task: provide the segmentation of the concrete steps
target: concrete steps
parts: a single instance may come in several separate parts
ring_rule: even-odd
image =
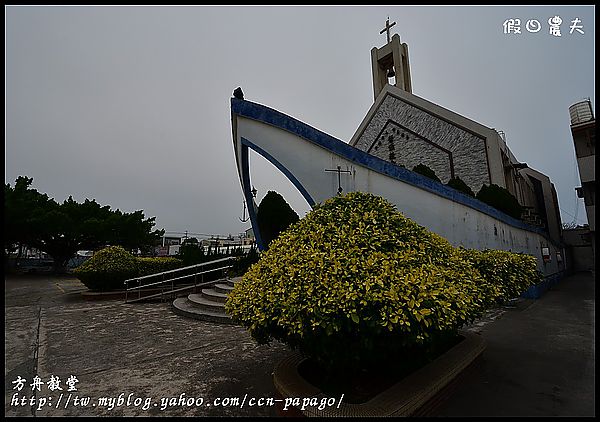
[[[228,293],[232,291],[236,283],[241,281],[241,276],[233,279],[225,279],[216,281],[212,288],[203,288],[200,293],[196,293],[190,294],[186,297],[182,297],[175,299],[172,305],[174,312],[180,315],[192,318],[211,322],[220,323],[233,324],[232,320],[225,312],[224,306]]]
[[[215,284],[214,287],[215,291],[219,293],[223,293],[227,294],[234,288],[228,284],[222,284],[218,283],[220,284]]]

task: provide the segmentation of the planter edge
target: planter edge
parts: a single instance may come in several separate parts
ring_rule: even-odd
[[[449,384],[485,350],[485,341],[480,335],[461,331],[464,340],[430,363],[414,372],[388,389],[382,392],[367,402],[358,404],[353,404],[342,402],[337,408],[339,397],[336,401],[336,405],[319,410],[315,407],[307,407],[303,410],[297,410],[306,416],[327,416],[331,417],[348,416],[411,416]],[[330,398],[321,392],[319,388],[309,383],[299,374],[297,369],[300,363],[305,360],[298,352],[293,352],[282,360],[276,367],[273,373],[273,383],[278,393],[284,398],[304,398],[315,397],[319,403],[324,399]]]

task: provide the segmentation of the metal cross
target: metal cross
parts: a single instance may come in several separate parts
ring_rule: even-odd
[[[379,32],[382,34],[387,31],[387,43],[390,43],[390,28],[396,24],[396,22],[393,22],[390,26],[389,20],[389,16],[386,21],[386,28],[385,28]]]
[[[341,165],[340,167],[338,164],[337,169],[325,169],[326,172],[337,172],[338,174],[338,195],[342,195],[341,194],[343,190],[341,186],[341,174],[342,172],[351,174],[351,171],[349,170],[341,170]]]

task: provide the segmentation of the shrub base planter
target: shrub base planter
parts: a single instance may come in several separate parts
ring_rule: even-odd
[[[325,407],[320,410],[315,406],[307,406],[303,409],[296,407],[291,409],[289,405],[285,411],[281,406],[280,414],[292,416],[300,415],[307,416],[410,416],[419,413],[423,413],[423,406],[431,402],[433,398],[449,384],[478,357],[485,350],[485,343],[482,336],[468,332],[459,332],[465,339],[425,366],[417,370],[366,402],[358,404],[343,402],[339,403],[339,396],[333,406]],[[298,366],[306,359],[295,351],[279,363],[274,370],[273,381],[277,392],[283,399],[290,398],[316,398],[319,403],[332,397],[323,392],[317,387],[306,381],[298,372]]]

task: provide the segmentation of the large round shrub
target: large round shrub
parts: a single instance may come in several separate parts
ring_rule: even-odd
[[[495,302],[502,303],[519,296],[524,292],[532,285],[541,281],[543,276],[541,272],[537,270],[536,262],[536,258],[530,255],[500,250],[487,250],[481,251],[469,249],[461,249],[461,255],[467,260],[477,269],[486,281],[495,291]]]
[[[282,341],[299,350],[329,368],[367,367],[402,351],[457,330],[462,325],[480,316],[495,298],[495,292],[465,258],[444,239],[405,217],[383,198],[367,193],[354,192],[327,200],[281,234],[261,256],[259,262],[253,265],[228,297],[225,307],[234,320],[246,326],[257,342],[266,343],[273,339]]]
[[[138,260],[130,253],[120,246],[110,246],[96,252],[93,256],[78,267],[74,269],[74,273],[84,285],[93,291],[101,291],[124,290],[124,280],[138,276],[139,265]]]

